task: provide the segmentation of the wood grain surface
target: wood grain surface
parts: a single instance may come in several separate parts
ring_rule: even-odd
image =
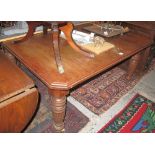
[[[119,55],[118,51],[110,50],[94,57],[96,58],[89,58],[73,50],[62,38],[61,43],[63,46],[60,47],[60,52],[65,72],[63,74],[59,74],[55,63],[54,54],[52,46],[51,34],[49,33],[48,35],[38,34],[32,37],[28,40],[19,44],[13,44],[13,41],[4,42],[4,46],[18,59],[26,66],[50,88],[53,89],[63,89],[61,90],[69,89],[103,71],[130,57],[144,49],[150,46],[152,43],[150,39],[142,35],[142,34],[130,32],[122,36],[111,38],[107,40],[116,46],[124,55]]]

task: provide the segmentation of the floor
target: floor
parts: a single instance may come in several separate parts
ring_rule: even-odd
[[[79,131],[79,132],[84,133],[92,133],[96,132],[105,124],[126,105],[133,96],[137,93],[138,93],[151,100],[155,102],[155,67],[154,70],[153,70],[145,75],[137,84],[136,86],[125,95],[118,100],[116,104],[115,104],[107,111],[99,116],[90,111],[84,106],[76,100],[70,96],[66,99],[71,103],[89,118],[90,120],[84,128]],[[4,37],[1,35],[2,38],[0,38],[1,39]],[[8,32],[10,32],[9,30]]]
[[[90,119],[90,123],[89,121],[86,126],[78,132],[85,133],[94,133],[96,132],[105,124],[126,105],[136,93],[138,93],[151,100],[155,102],[155,67],[154,70],[151,71],[144,75],[140,81],[136,84],[136,86],[125,95],[118,100],[116,104],[114,104],[111,108],[101,115],[100,116],[96,115],[83,106],[83,105],[70,96],[67,98],[68,100],[69,101]]]
[[[135,86],[135,87],[128,92],[128,93],[123,96],[108,110],[102,114],[101,115],[97,115],[92,112],[72,97],[70,96],[66,99],[72,104],[80,111],[89,118],[90,121],[86,124],[87,125],[78,132],[81,133],[96,133],[101,128],[115,115],[122,109],[124,108],[126,104],[130,101],[133,96],[138,93],[149,99],[154,102],[155,102],[155,65],[153,65],[152,69],[145,74]],[[155,64],[155,58],[153,61],[153,64]]]

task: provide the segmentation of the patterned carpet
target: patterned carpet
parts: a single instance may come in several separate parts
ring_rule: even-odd
[[[126,79],[127,72],[124,70],[118,67],[116,67],[111,70],[103,74],[87,83],[78,88],[71,93],[71,96],[81,103],[90,110],[96,114],[100,115],[102,113],[111,107],[117,100],[131,89],[138,82],[139,78],[135,76],[134,76],[129,80]]]
[[[136,95],[135,95],[133,99],[127,104],[123,110],[122,110],[117,114],[103,127],[99,130],[99,133],[117,133],[115,132],[124,133],[150,133],[155,132],[155,103],[154,103],[146,98],[138,94]]]
[[[45,85],[33,75],[23,66],[20,67],[34,80],[34,81],[40,93],[40,98],[38,110],[33,120],[28,126],[28,128],[23,132],[38,133],[54,133],[55,131],[52,125],[52,116],[50,104],[50,99],[48,93],[48,91]],[[65,122],[65,125],[66,133],[75,133],[79,131],[81,129],[88,123],[89,119],[76,108],[72,105],[69,103],[68,102],[67,107]]]
[[[131,89],[138,82],[139,78],[140,77],[133,76],[132,80],[127,80],[126,78],[126,74],[127,74],[125,70],[120,68],[121,67],[116,67],[111,70],[101,75],[87,83],[81,86],[72,92],[71,95],[73,97],[87,108],[93,112],[99,115],[103,113],[113,105],[115,104],[118,99],[119,99]],[[24,132],[55,132],[51,124],[52,120],[52,115],[50,109],[50,104],[49,106],[50,100],[48,94],[47,89],[43,83],[42,83],[25,68],[22,65],[22,69],[34,80],[37,87],[41,95],[40,98],[40,104],[37,112],[33,120],[28,127]],[[69,102],[67,105],[67,109],[65,123],[66,132],[70,133],[77,132],[85,126],[86,126],[89,121],[87,117],[71,104]],[[155,69],[155,59],[154,59],[151,64],[149,70],[150,72],[154,67]]]

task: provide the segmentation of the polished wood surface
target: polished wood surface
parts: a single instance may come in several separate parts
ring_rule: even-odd
[[[136,26],[138,26],[144,29],[155,31],[155,21],[129,21],[127,22],[127,21],[125,22]]]
[[[38,92],[35,87],[34,89],[34,84],[32,80],[22,71],[4,55],[5,54],[0,53],[0,132],[21,132],[25,127],[32,117],[35,111],[38,101]]]
[[[82,82],[116,64],[135,54],[151,45],[152,42],[146,37],[142,35],[133,33],[128,33],[122,36],[113,38],[108,40],[110,42],[114,44],[125,54],[119,55],[117,51],[111,50],[107,52],[95,56],[95,58],[89,58],[79,53],[74,51],[69,45],[65,44],[65,46],[61,47],[61,51],[62,61],[65,69],[65,73],[61,75],[58,73],[54,59],[54,53],[51,47],[50,35],[45,36],[41,34],[33,36],[31,39],[17,45],[12,43],[11,41],[3,43],[5,47],[23,63],[37,76],[50,88],[56,89],[60,89],[64,90],[69,89]]]
[[[9,62],[11,61],[5,57],[1,52],[0,54],[0,102],[1,102],[6,99],[10,97],[18,94],[29,88],[33,87],[34,85],[33,81],[22,71],[14,64]]]
[[[154,56],[155,58],[155,21],[125,21],[127,22],[122,22],[122,24],[128,26],[131,31],[135,32],[139,31],[138,32],[142,33],[152,39],[153,43],[150,49],[150,51],[148,51],[145,53],[144,54],[142,62],[145,58],[146,59],[145,64],[146,64],[145,67],[143,65],[143,69],[149,68],[148,67],[153,59]]]
[[[66,96],[69,92],[70,89],[77,85],[106,70],[129,58],[133,57],[130,62],[128,74],[128,78],[130,78],[134,72],[139,62],[139,58],[141,54],[141,52],[145,52],[147,48],[149,48],[152,43],[151,39],[141,34],[137,33],[130,32],[122,36],[112,37],[107,40],[112,43],[116,46],[117,50],[110,50],[99,55],[97,55],[93,58],[89,58],[78,52],[75,52],[74,49],[69,46],[65,40],[61,39],[60,41],[61,45],[60,47],[62,62],[65,70],[64,74],[59,74],[56,65],[54,57],[54,52],[51,46],[51,35],[49,32],[47,35],[39,34],[35,35],[28,40],[19,44],[15,44],[14,45],[12,41],[8,41],[4,43],[3,42],[3,46],[28,68],[47,86],[49,90],[49,94],[51,97],[51,107],[53,120],[55,129],[60,132],[64,132],[64,120],[66,105]]]
[[[123,23],[126,24],[128,27],[129,25],[129,28],[136,31],[140,31],[147,35],[149,37],[153,40],[155,41],[155,21],[127,21]]]
[[[38,100],[38,93],[36,89],[37,88],[33,88],[28,91],[26,91],[21,94],[4,101],[0,103],[0,132],[20,132],[24,129],[31,119],[37,106]]]
[[[43,26],[43,33],[44,35],[47,34],[47,30],[50,28],[52,30],[51,41],[53,45],[52,46],[54,53],[56,63],[58,70],[60,74],[64,73],[64,68],[61,61],[61,57],[59,43],[60,32],[62,31],[64,34],[68,43],[74,50],[79,52],[89,57],[94,57],[94,54],[89,51],[83,50],[78,46],[76,44],[72,38],[72,32],[74,28],[73,23],[69,22],[57,22],[53,21],[49,22],[43,21],[27,21],[28,27],[28,31],[25,37],[22,38],[18,40],[15,40],[14,43],[20,43],[27,40],[32,37],[35,31],[36,27],[41,26]]]

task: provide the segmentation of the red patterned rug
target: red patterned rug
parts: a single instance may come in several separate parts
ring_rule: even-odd
[[[21,68],[33,79],[39,91],[40,97],[39,105],[38,110],[33,120],[28,126],[24,132],[33,133],[54,133],[55,131],[52,125],[52,116],[50,103],[50,99],[48,93],[48,91],[45,85],[33,75],[23,66]],[[68,101],[67,106],[67,108],[65,121],[65,125],[66,133],[75,133],[79,131],[81,129],[88,123],[89,119],[76,108],[71,104]]]
[[[134,76],[131,80],[127,80],[126,78],[127,72],[124,70],[118,67],[116,67],[111,70],[105,73],[85,84],[75,90],[71,93],[71,96],[88,108],[90,110],[98,115],[102,113],[111,107],[117,100],[131,89],[137,82],[138,80],[139,79]]]
[[[115,116],[103,127],[99,130],[99,133],[118,133],[116,132],[123,133],[154,133],[155,131],[155,103],[154,103],[146,98],[138,94],[126,105],[126,107],[122,110]]]

